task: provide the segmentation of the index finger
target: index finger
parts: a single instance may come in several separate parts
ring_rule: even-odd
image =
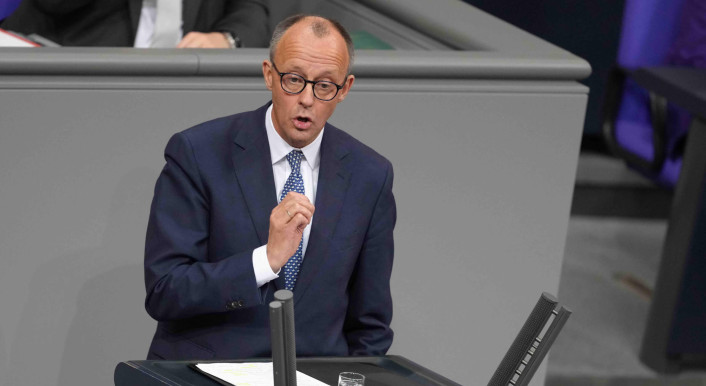
[[[314,206],[308,198],[303,194],[292,191],[290,190],[280,204],[288,204],[294,202],[301,204],[303,206],[307,207],[310,211],[314,212]]]

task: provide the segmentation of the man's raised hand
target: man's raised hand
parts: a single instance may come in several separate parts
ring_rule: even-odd
[[[272,211],[270,216],[269,231],[269,236],[267,246],[267,256],[270,266],[274,272],[278,272],[281,268],[296,251],[302,238],[304,229],[310,223],[315,209],[314,206],[305,195],[291,191],[285,197]]]

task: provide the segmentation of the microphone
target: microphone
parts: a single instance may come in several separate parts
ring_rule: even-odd
[[[293,298],[293,293],[288,290],[278,290],[274,295],[275,300],[270,303],[270,320],[273,363],[273,373],[275,382],[275,386],[297,386],[296,371],[296,352],[295,329]]]
[[[285,358],[284,328],[284,320],[282,303],[278,301],[274,301],[269,304],[270,310],[270,318],[271,340],[273,364],[273,372],[274,386],[287,386],[286,372],[284,367],[286,363]]]

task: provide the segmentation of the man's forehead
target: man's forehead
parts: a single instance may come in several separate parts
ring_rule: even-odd
[[[317,37],[309,33],[307,29],[303,30],[302,33],[291,29],[286,32],[292,34],[286,35],[281,39],[275,52],[274,58],[278,66],[284,66],[286,62],[289,70],[296,70],[300,65],[305,66],[312,61],[316,62],[323,68],[332,66],[331,71],[335,72],[341,67],[345,70],[348,65],[348,52],[344,40],[334,32],[322,37]]]

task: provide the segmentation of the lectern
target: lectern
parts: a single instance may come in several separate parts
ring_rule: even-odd
[[[336,385],[339,372],[350,371],[365,374],[366,378],[366,386],[420,385],[425,386],[458,386],[458,384],[401,356],[389,355],[374,357],[333,357],[301,358],[297,359],[297,370],[313,377],[329,385]],[[205,363],[210,361],[128,361],[119,363],[115,369],[114,380],[116,386],[153,385],[174,385],[207,386],[224,384],[205,376],[190,367],[196,363]],[[248,362],[269,361],[268,359],[248,360]],[[245,362],[243,361],[217,361],[221,362]]]

